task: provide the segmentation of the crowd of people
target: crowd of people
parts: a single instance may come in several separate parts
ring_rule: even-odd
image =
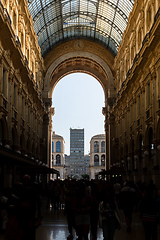
[[[133,181],[125,181],[124,183],[117,181],[93,180],[89,181],[85,180],[66,180],[62,181],[58,180],[49,180],[46,189],[46,208],[55,211],[62,209],[65,209],[65,214],[68,226],[69,236],[68,234],[67,240],[72,240],[75,231],[78,240],[88,240],[89,232],[90,232],[90,240],[97,240],[97,234],[98,228],[102,228],[104,240],[113,240],[114,238],[115,231],[121,229],[121,221],[119,211],[122,208],[126,223],[126,231],[128,235],[132,230],[132,218],[133,210],[136,209],[139,211],[139,216],[142,221],[144,229],[144,240],[158,240],[157,229],[160,219],[160,192],[151,180],[148,184],[139,182],[135,184]],[[41,217],[41,209],[44,203],[41,200],[42,191],[40,190],[39,185],[32,181],[28,175],[24,175],[21,182],[15,184],[12,191],[0,195],[0,207],[1,211],[0,218],[0,227],[1,231],[5,236],[5,240],[36,240],[36,228],[40,225]]]

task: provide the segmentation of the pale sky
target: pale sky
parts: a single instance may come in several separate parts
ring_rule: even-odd
[[[65,142],[65,154],[70,155],[70,128],[76,129],[77,128],[84,128],[84,151],[87,155],[90,151],[90,141],[93,136],[99,134],[104,134],[104,116],[102,113],[102,109],[105,105],[104,91],[103,91],[102,87],[98,81],[90,75],[82,73],[74,73],[68,75],[60,80],[54,89],[52,99],[52,105],[55,109],[55,114],[52,119],[53,121],[52,125],[52,129],[56,134],[60,135],[64,138]]]

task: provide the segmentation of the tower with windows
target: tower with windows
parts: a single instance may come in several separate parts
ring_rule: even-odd
[[[70,168],[68,168],[68,176],[72,177],[70,178],[74,178],[78,179],[82,178],[82,175],[86,173],[84,157],[84,129],[72,129],[71,127],[70,132],[70,164],[69,162]]]
[[[100,134],[92,137],[90,143],[90,179],[95,179],[95,174],[103,170],[104,169],[105,171],[105,134]]]

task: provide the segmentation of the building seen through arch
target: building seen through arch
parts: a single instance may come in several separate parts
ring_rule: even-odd
[[[105,170],[106,169],[105,150],[105,135],[103,134],[99,134],[92,137],[90,143],[90,179],[95,179],[97,174],[100,172]]]
[[[105,161],[105,177],[119,168],[123,170],[123,178],[136,181],[147,181],[151,179],[160,186],[159,176],[160,172],[160,1],[139,0],[113,1],[52,1],[26,0],[18,1],[0,0],[0,24],[4,34],[0,34],[0,160],[0,187],[11,187],[21,176],[26,171],[42,181],[43,175],[60,173],[51,167],[51,151],[52,147],[51,140],[54,110],[52,106],[52,96],[55,86],[65,75],[75,72],[88,73],[97,79],[103,88],[105,99],[103,111],[105,118],[104,126],[105,130],[105,154],[101,160],[98,151],[98,143],[95,143],[94,165],[98,165]],[[56,160],[57,164],[61,163],[60,153]],[[57,143],[57,149],[61,145]]]
[[[59,172],[59,176],[58,176],[61,180],[64,179],[65,179],[65,152],[64,154],[65,148],[65,142],[63,137],[59,135],[55,134],[55,132],[52,132],[52,140],[51,157],[51,167]],[[57,174],[52,173],[54,174],[51,175],[51,179],[57,179]]]

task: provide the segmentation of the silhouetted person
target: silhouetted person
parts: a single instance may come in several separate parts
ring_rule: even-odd
[[[50,203],[53,210],[53,204],[54,206],[53,202],[54,204],[53,195],[53,180],[49,180],[47,186],[47,209],[50,209]]]
[[[39,194],[37,190],[37,186],[31,181],[30,176],[26,175],[24,175],[22,180],[24,189],[23,191],[22,202],[20,206],[21,212],[23,219],[22,224],[23,222],[24,229],[24,233],[23,240],[29,240],[27,239],[34,240],[35,240],[36,226],[36,219],[37,215],[39,218],[41,214],[41,205],[40,198]]]
[[[140,203],[141,217],[143,224],[145,235],[145,240],[157,240],[157,209],[155,193],[155,187],[154,187],[149,184],[147,187],[143,197],[141,203]]]
[[[113,240],[114,236],[115,230],[119,227],[118,224],[115,213],[117,209],[116,208],[116,204],[115,202],[113,193],[111,189],[106,189],[106,190],[104,194],[103,200],[100,202],[99,207],[100,216],[102,220],[103,240]]]
[[[91,240],[96,240],[97,238],[97,231],[99,216],[99,193],[97,185],[94,183],[92,183],[91,186],[91,202],[90,219],[90,228],[91,236]]]
[[[16,183],[13,188],[13,191],[8,195],[7,208],[8,219],[6,227],[5,240],[23,240],[24,233],[24,229],[23,220],[24,216],[22,215],[21,208],[22,199],[23,191],[23,187],[22,183]]]
[[[135,197],[136,191],[134,187],[133,188],[133,183],[129,181],[127,181],[124,187],[122,187],[120,195],[120,203],[121,207],[123,210],[124,214],[127,227],[127,232],[130,232],[131,230],[132,217],[134,205],[135,203]]]
[[[73,201],[73,209],[75,216],[76,232],[78,236],[78,240],[88,240],[89,229],[90,223],[90,211],[91,207],[90,197],[88,196],[88,192],[84,183],[80,181],[77,187],[77,189],[75,197]]]
[[[67,240],[72,240],[73,238],[73,229],[75,229],[75,218],[73,208],[72,210],[73,201],[75,194],[75,186],[73,181],[66,181],[65,184],[64,192],[65,196],[65,210],[67,218],[67,222],[68,226],[69,236],[68,235]]]

